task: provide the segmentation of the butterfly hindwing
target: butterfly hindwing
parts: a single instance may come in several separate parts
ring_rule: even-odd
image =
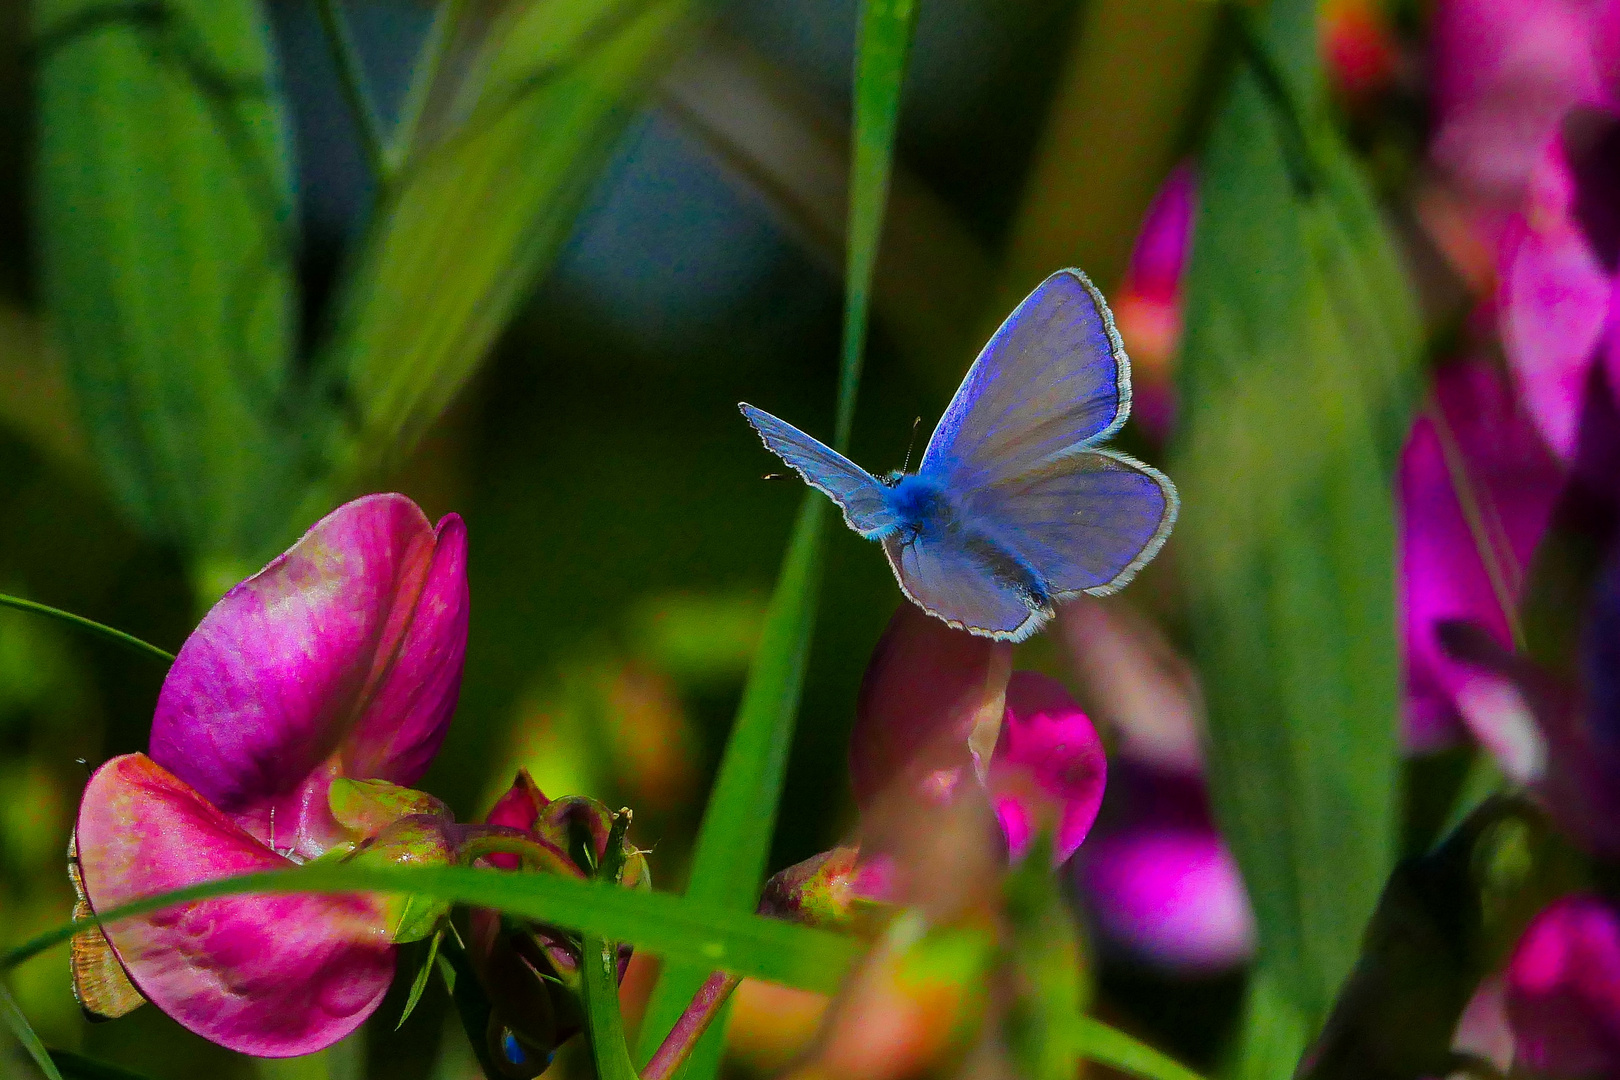
[[[767,447],[791,467],[810,485],[821,491],[839,505],[850,528],[866,537],[875,537],[893,528],[898,522],[889,507],[884,486],[874,477],[840,454],[791,425],[753,406],[742,403],[739,408]]]
[[[73,993],[85,1016],[95,1022],[123,1017],[145,1003],[145,999],[131,981],[100,927],[90,927],[74,934],[71,940],[70,961]],[[67,863],[69,878],[75,893],[73,919],[89,918],[93,913],[84,888],[79,861],[75,830],[70,836]]]
[[[938,478],[954,491],[976,487],[996,477],[1021,474],[1055,456],[1096,443],[1116,432],[1128,416],[1130,401],[1129,361],[1102,295],[1083,273],[1071,269],[1052,274],[1015,309],[980,353],[930,439],[919,472]]]
[[[898,531],[882,539],[885,552],[904,594],[925,611],[959,628],[1003,640],[1020,641],[1035,632],[1052,612],[1031,608],[1028,594],[1014,583],[993,573],[989,564],[960,533],[926,531],[910,534]]]
[[[1085,450],[1059,457],[1020,476],[1004,478],[961,495],[962,519],[1032,570],[1055,600],[1081,593],[1104,595],[1120,589],[1156,554],[1171,530],[1180,505],[1174,487],[1165,475],[1126,455],[1110,450]]]

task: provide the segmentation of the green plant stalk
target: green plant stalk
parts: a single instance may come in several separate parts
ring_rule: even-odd
[[[127,648],[170,664],[175,660],[175,655],[132,635],[95,621],[60,609],[22,598],[0,593],[0,607],[7,607],[63,621],[78,628],[111,640]]]
[[[618,945],[597,935],[583,936],[581,944],[581,961],[583,972],[584,1001],[589,1040],[597,1070],[598,1080],[637,1080],[637,1073],[629,1056],[618,998]]]
[[[374,181],[380,190],[388,188],[392,181],[391,165],[381,120],[368,86],[363,63],[344,12],[340,8],[341,0],[317,0],[316,5],[331,59],[337,72],[340,87],[359,136],[362,151]]]
[[[826,502],[812,491],[806,497],[773,599],[767,625],[700,832],[688,896],[733,910],[752,909],[763,881],[812,634],[819,583]],[[878,248],[891,174],[902,84],[916,13],[915,0],[862,0],[854,77],[855,99],[845,303],[834,447],[846,451],[852,429]],[[670,968],[662,975],[649,1006],[640,1042],[641,1059],[649,1062],[658,1039],[673,1027],[680,1009],[711,976],[711,970]],[[694,1080],[707,1080],[717,1073],[724,1027],[724,1004],[718,1023],[712,1024],[685,1068]]]

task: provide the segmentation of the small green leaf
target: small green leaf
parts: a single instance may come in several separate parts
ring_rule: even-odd
[[[311,462],[300,443],[299,428],[312,423],[292,360],[295,316],[291,179],[282,106],[275,93],[265,12],[251,0],[170,0],[162,4],[109,4],[101,0],[34,0],[39,147],[36,190],[44,295],[95,456],[120,503],[143,528],[196,554],[260,556],[283,544]]]
[[[445,934],[442,929],[429,939],[429,950],[414,979],[405,1005],[395,1027],[396,1032],[401,1028],[417,1006],[436,967],[440,943]]]
[[[62,1080],[62,1076],[52,1058],[18,1006],[4,980],[0,978],[0,1014],[13,1035],[28,1053],[48,1080]]]

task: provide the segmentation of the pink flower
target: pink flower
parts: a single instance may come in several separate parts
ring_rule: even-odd
[[[1213,972],[1239,965],[1252,956],[1257,932],[1241,873],[1210,817],[1206,793],[1199,778],[1159,772],[1128,760],[1116,762],[1108,803],[1096,831],[1074,863],[1080,896],[1104,941],[1129,956],[1178,972]]]
[[[1521,937],[1507,968],[1507,1014],[1514,1033],[1516,1065],[1548,1077],[1620,1076],[1620,911],[1596,896],[1576,895],[1555,902],[1538,914]]]
[[[1445,0],[1437,9],[1432,33],[1435,109],[1439,121],[1432,149],[1434,159],[1464,193],[1479,204],[1487,234],[1494,235],[1503,219],[1517,207],[1532,168],[1566,112],[1579,102],[1609,100],[1614,95],[1620,7],[1614,0]]]
[[[240,873],[289,867],[391,829],[387,838],[432,836],[446,815],[432,798],[402,789],[421,778],[444,736],[458,693],[467,633],[466,536],[460,517],[448,516],[435,529],[408,498],[375,494],[347,504],[320,521],[293,548],[220,599],[181,649],[160,693],[148,754],[129,754],[107,762],[89,779],[80,808],[76,834],[84,885],[92,906],[103,911],[137,898]],[[320,1050],[349,1034],[378,1006],[393,976],[400,915],[379,897],[226,896],[108,925],[105,934],[140,992],[185,1027],[230,1049],[262,1056],[293,1056]]]
[[[1616,303],[1620,249],[1620,113],[1584,106],[1567,116],[1559,136],[1546,145],[1532,174],[1523,213],[1514,221],[1505,240],[1501,292],[1503,338],[1517,382],[1530,413],[1546,440],[1566,463],[1574,458],[1578,423],[1592,368],[1602,365],[1612,394],[1620,389],[1620,303]]]
[[[1113,305],[1116,323],[1133,361],[1133,419],[1157,439],[1166,438],[1175,418],[1171,375],[1182,327],[1183,280],[1190,256],[1197,199],[1197,180],[1192,164],[1185,162],[1174,168],[1150,204],[1133,248],[1126,276]]]
[[[1444,620],[1468,619],[1482,626],[1506,647],[1512,644],[1507,612],[1516,609],[1530,560],[1545,529],[1561,482],[1561,473],[1528,421],[1516,408],[1505,382],[1482,362],[1468,362],[1444,368],[1437,377],[1433,400],[1416,420],[1401,458],[1398,483],[1401,510],[1399,582],[1407,657],[1406,743],[1416,751],[1430,750],[1454,741],[1471,711],[1476,736],[1494,737],[1480,711],[1490,701],[1479,681],[1486,676],[1450,657],[1439,643],[1437,628]]]
[[[908,604],[902,604],[879,641],[863,679],[849,756],[857,801],[867,808],[892,784],[907,784],[934,801],[948,803],[959,783],[980,781],[988,793],[1014,860],[1023,857],[1040,831],[1052,830],[1055,862],[1066,860],[1081,844],[1095,819],[1104,790],[1106,763],[1101,743],[1089,719],[1055,680],[1032,672],[1010,672],[1011,646],[957,631]]]
[[[1204,706],[1196,674],[1153,623],[1117,601],[1082,598],[1063,606],[1056,621],[1070,664],[1102,722],[1110,731],[1115,754],[1110,785],[1095,829],[1074,862],[1077,892],[1106,947],[1158,966],[1184,972],[1215,971],[1244,962],[1254,950],[1256,928],[1239,868],[1213,823],[1204,786],[1201,738]]]

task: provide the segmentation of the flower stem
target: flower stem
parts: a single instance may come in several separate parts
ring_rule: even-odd
[[[726,972],[715,972],[706,980],[642,1071],[641,1080],[669,1080],[678,1072],[741,980]]]
[[[175,660],[174,654],[124,632],[75,614],[30,600],[0,593],[0,607],[8,607],[57,619],[108,638],[130,648],[161,660],[168,664]]]
[[[637,1075],[628,1053],[618,995],[618,945],[595,935],[587,935],[582,938],[581,959],[583,974],[584,998],[589,1038],[599,1080],[637,1080]]]

